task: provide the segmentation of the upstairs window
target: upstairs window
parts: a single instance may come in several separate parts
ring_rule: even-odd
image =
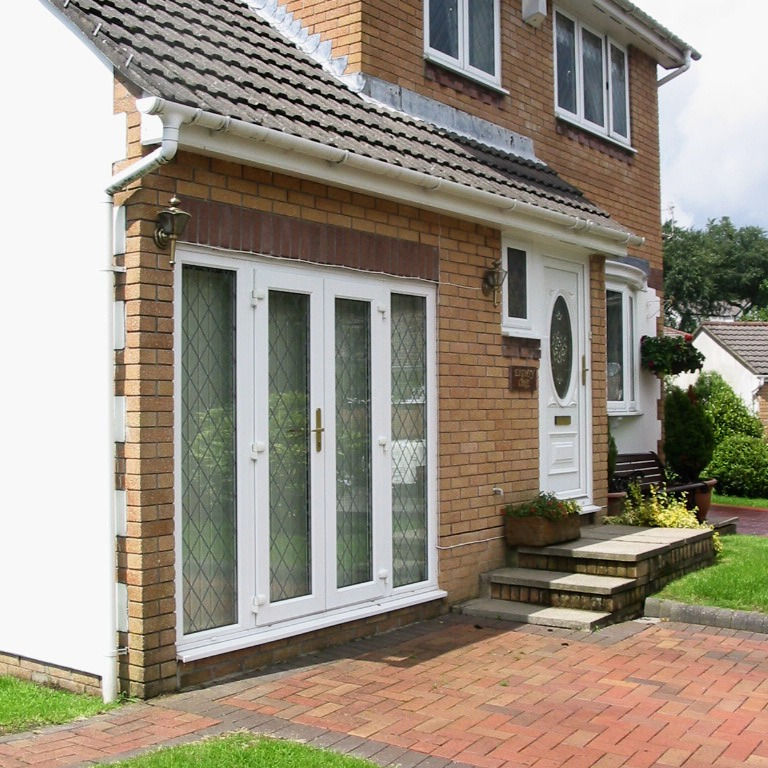
[[[425,19],[425,45],[427,58],[449,68],[459,71],[477,80],[496,86],[500,85],[499,62],[499,0],[426,0]]]
[[[595,132],[606,135],[625,144],[629,144],[629,111],[628,64],[626,50],[606,36],[600,34],[560,11],[555,12],[556,107],[558,116]]]

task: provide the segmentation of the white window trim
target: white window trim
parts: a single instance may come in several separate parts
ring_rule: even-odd
[[[247,396],[239,398],[236,407],[238,422],[238,448],[237,547],[238,615],[235,624],[185,635],[183,625],[183,590],[181,528],[182,491],[181,462],[181,311],[175,312],[174,357],[176,374],[174,378],[175,418],[174,453],[175,457],[174,487],[176,532],[175,551],[176,648],[178,658],[184,661],[206,658],[221,653],[258,645],[352,620],[364,618],[446,597],[447,593],[438,587],[437,399],[436,346],[436,298],[433,284],[418,280],[376,275],[389,292],[425,296],[427,312],[427,430],[428,460],[427,483],[428,507],[427,547],[428,551],[427,578],[421,582],[390,588],[384,596],[356,604],[327,609],[314,614],[259,627],[251,607],[251,595],[256,566],[253,550],[246,544],[255,537],[255,513],[252,477],[253,466],[248,449],[254,438],[242,424],[255,424],[252,404]],[[236,286],[236,313],[237,317],[236,356],[238,360],[247,360],[254,329],[252,307],[248,300],[252,287],[247,278],[255,266],[283,264],[287,270],[297,269],[295,263],[278,259],[245,257],[236,253],[222,254],[208,248],[186,244],[178,249],[173,288],[180,303],[182,266],[188,264],[231,270],[243,274]],[[306,274],[327,277],[337,275],[348,278],[351,271],[330,267],[302,267]],[[238,392],[250,392],[249,367],[247,363],[235,371]]]
[[[608,416],[641,415],[640,402],[640,367],[639,314],[640,296],[646,284],[644,273],[638,268],[619,262],[607,261],[605,269],[606,273],[606,292],[610,290],[622,294],[622,315],[625,338],[623,346],[623,361],[624,391],[634,391],[635,398],[621,401],[607,400]],[[627,338],[627,327],[632,329],[631,338]],[[630,310],[630,297],[632,300]]]
[[[500,19],[499,0],[494,0],[494,43],[495,75],[491,75],[484,71],[471,66],[468,61],[469,39],[468,8],[469,0],[458,0],[459,16],[458,45],[458,58],[454,58],[430,46],[429,0],[424,0],[424,55],[427,60],[458,73],[502,93],[509,93],[501,87],[501,64]]]
[[[539,283],[534,273],[536,266],[541,260],[534,258],[532,244],[524,242],[505,238],[502,243],[501,258],[501,266],[506,272],[508,263],[507,257],[509,248],[522,251],[526,254],[526,318],[511,317],[507,312],[509,301],[509,282],[508,275],[503,281],[501,298],[502,316],[502,335],[521,338],[541,339],[541,329],[536,327],[531,304],[533,288],[537,287]]]
[[[631,145],[630,95],[629,90],[629,58],[627,48],[607,35],[581,21],[561,8],[554,7],[553,14],[554,100],[556,117],[635,152]],[[595,124],[584,117],[584,86],[582,50],[582,30],[590,32],[601,39],[603,50],[604,125]],[[561,15],[574,23],[576,82],[576,113],[570,112],[558,104],[557,15]],[[610,50],[612,46],[624,53],[625,59],[627,131],[626,137],[613,130],[613,87],[610,75]]]

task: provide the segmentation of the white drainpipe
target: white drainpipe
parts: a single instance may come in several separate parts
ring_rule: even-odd
[[[171,119],[164,123],[162,144],[151,153],[114,175],[105,190],[106,194],[103,202],[106,221],[105,268],[107,344],[108,385],[114,389],[115,376],[114,363],[115,344],[114,333],[115,270],[114,259],[114,194],[158,167],[172,160],[177,155],[180,120]],[[110,482],[111,488],[108,519],[108,617],[105,639],[106,650],[102,677],[102,696],[105,702],[116,700],[118,693],[118,650],[116,642],[118,628],[117,619],[117,587],[116,516],[114,482]],[[113,477],[116,457],[116,438],[114,404],[114,396],[109,399],[110,407],[108,418],[109,429],[107,451],[111,458],[110,471]]]
[[[692,53],[691,49],[686,49],[684,55],[684,64],[671,72],[664,77],[657,81],[657,87],[660,87],[686,72],[690,68],[692,61]]]

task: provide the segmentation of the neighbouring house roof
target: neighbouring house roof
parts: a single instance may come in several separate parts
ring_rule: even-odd
[[[545,164],[490,148],[411,117],[365,101],[265,21],[242,0],[46,0],[82,31],[110,61],[119,73],[151,95],[265,127],[444,180],[585,220],[586,224],[630,233]]]
[[[709,322],[701,325],[695,334],[695,338],[702,333],[707,333],[726,350],[748,367],[758,376],[768,376],[768,322]]]

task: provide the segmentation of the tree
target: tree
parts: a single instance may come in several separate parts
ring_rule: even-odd
[[[671,221],[664,222],[664,264],[665,324],[691,332],[703,319],[724,314],[725,309],[735,310],[736,316],[759,316],[768,309],[768,237],[762,228],[754,226],[736,228],[727,216],[717,220],[710,220],[703,230],[680,228]]]

